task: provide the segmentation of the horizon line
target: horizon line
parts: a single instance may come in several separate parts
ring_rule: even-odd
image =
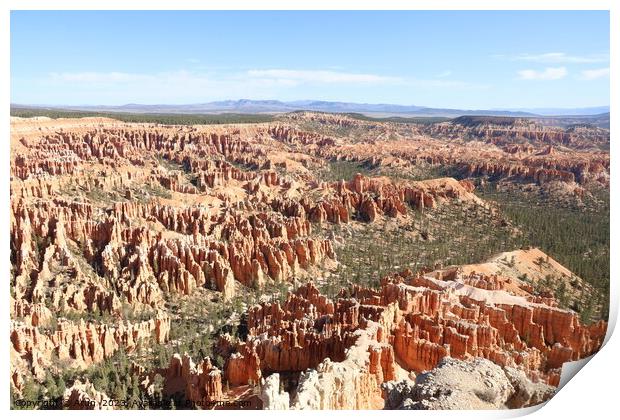
[[[175,107],[212,104],[220,102],[236,102],[247,101],[260,103],[261,102],[277,102],[287,105],[295,105],[296,102],[322,102],[330,104],[348,104],[364,106],[384,106],[415,107],[425,109],[441,109],[471,111],[485,110],[492,111],[510,111],[529,110],[562,109],[566,110],[575,109],[602,108],[610,108],[610,104],[596,105],[562,106],[524,106],[512,107],[508,106],[502,107],[458,107],[435,106],[381,102],[357,102],[341,100],[299,99],[291,100],[269,99],[254,99],[244,98],[234,99],[221,99],[202,102],[168,103],[155,103],[133,102],[118,104],[86,104],[88,103],[74,104],[33,103],[10,102],[10,106],[52,107],[56,108],[61,107],[115,107],[140,106],[164,106]]]

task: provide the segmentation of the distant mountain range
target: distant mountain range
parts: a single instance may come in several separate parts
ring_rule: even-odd
[[[596,115],[608,113],[610,112],[610,106],[599,106],[597,107],[567,108],[523,108],[509,109],[506,111],[517,111],[533,113],[538,115],[547,116],[573,116]]]
[[[66,105],[24,105],[12,104],[13,107],[19,107],[101,112],[158,113],[198,114],[233,113],[281,113],[307,110],[334,113],[361,113],[373,116],[399,116],[456,117],[466,115],[508,116],[522,117],[584,115],[593,115],[609,112],[609,106],[582,108],[543,108],[521,109],[487,109],[467,110],[443,108],[435,108],[411,105],[377,104],[307,100],[286,102],[275,100],[259,100],[239,99],[193,104],[177,105],[159,104],[155,105],[135,104],[130,104],[115,106],[93,105],[74,106]]]

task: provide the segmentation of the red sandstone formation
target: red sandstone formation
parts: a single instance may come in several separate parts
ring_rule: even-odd
[[[504,368],[516,369],[525,373],[531,381],[557,386],[562,363],[588,356],[600,348],[607,326],[604,322],[584,327],[575,313],[558,308],[553,299],[535,299],[521,288],[521,295],[516,295],[504,285],[513,280],[470,274],[464,276],[457,270],[442,280],[430,275],[419,276],[406,271],[383,279],[381,289],[376,290],[357,287],[342,291],[336,300],[327,299],[311,284],[302,287],[288,297],[283,305],[273,302],[254,307],[248,313],[248,339],[243,342],[224,337],[217,347],[226,360],[225,378],[232,387],[257,383],[261,378],[280,372],[302,372],[291,406],[298,408],[371,408],[380,405],[380,384],[396,378],[398,369],[417,373],[433,369],[446,356],[460,359],[485,358]],[[334,383],[345,383],[355,387],[354,392]]]
[[[593,127],[574,127],[567,129],[563,129],[556,127],[546,127],[539,123],[530,120],[507,117],[475,117],[463,116],[448,122],[428,126],[426,131],[433,136],[448,136],[453,135],[465,138],[474,138],[483,140],[496,144],[505,144],[514,140],[525,139],[535,143],[544,143],[552,145],[589,146],[593,144],[604,144],[609,139],[607,130]]]
[[[170,318],[166,315],[160,312],[155,318],[148,321],[136,323],[125,322],[113,327],[108,325],[82,321],[75,323],[61,318],[55,330],[51,331],[34,325],[30,326],[20,322],[12,321],[11,326],[11,361],[16,365],[25,365],[32,375],[43,380],[45,376],[44,368],[49,368],[55,359],[68,366],[83,368],[103,360],[109,357],[120,348],[128,352],[134,351],[140,342],[151,341],[157,343],[163,343],[168,340],[170,328]],[[11,380],[16,389],[20,389],[21,380],[19,371]]]
[[[414,211],[434,208],[452,200],[483,204],[474,194],[474,178],[518,180],[539,184],[568,183],[584,196],[590,183],[609,186],[609,132],[593,128],[553,129],[519,122],[472,124],[466,120],[427,125],[367,122],[329,114],[297,113],[268,124],[188,127],[122,123],[107,119],[13,121],[11,140],[11,382],[19,393],[27,376],[42,380],[54,360],[79,369],[106,359],[119,349],[131,352],[141,343],[166,343],[172,326],[166,304],[200,295],[199,289],[214,290],[225,302],[252,288],[313,276],[323,265],[337,259],[332,241],[320,231],[333,225],[406,219]],[[533,296],[531,286],[499,276],[446,270],[420,275],[406,272],[384,279],[379,290],[352,287],[331,301],[310,283],[291,293],[283,303],[267,302],[247,310],[247,338],[221,337],[216,349],[225,362],[220,372],[207,357],[196,366],[188,356],[175,355],[162,373],[166,396],[180,394],[204,409],[209,402],[239,398],[240,390],[264,397],[263,404],[300,408],[383,408],[381,384],[433,368],[446,356],[458,359],[485,358],[507,369],[517,369],[532,380],[557,385],[561,363],[590,355],[599,348],[607,325],[582,326],[573,312],[559,309],[552,296]],[[445,178],[417,181],[358,175],[346,180],[326,182],[317,175],[328,167],[327,161],[349,161],[405,173],[413,168],[448,167],[466,180]],[[98,391],[77,382],[66,394],[67,406],[73,409]],[[59,314],[72,319],[100,314],[114,323],[57,320]],[[145,311],[158,314],[144,322],[130,322],[122,318]],[[312,131],[303,128],[307,122],[338,130]],[[273,388],[280,383],[293,394]]]
[[[169,396],[173,396],[180,393],[187,399],[191,401],[200,407],[207,408],[206,403],[222,400],[223,396],[222,387],[221,373],[217,368],[213,366],[209,358],[205,358],[197,367],[188,355],[181,356],[176,353],[171,360],[167,369],[164,373],[165,381],[164,393]]]
[[[94,386],[88,380],[84,383],[78,380],[76,380],[71,387],[65,391],[63,398],[64,407],[71,410],[109,410],[113,409],[112,405],[108,404],[109,398],[106,394],[96,390]]]
[[[244,172],[219,159],[206,158],[210,154],[235,161],[243,160],[240,153],[256,156],[258,167],[264,162],[264,156],[234,130],[230,133],[202,133],[99,128],[47,134],[26,141],[27,149],[14,154],[11,212],[12,243],[16,297],[38,302],[47,298],[56,310],[62,305],[76,311],[100,311],[119,313],[121,298],[132,304],[162,308],[164,293],[191,294],[195,288],[206,287],[221,291],[226,299],[235,295],[235,280],[246,286],[261,286],[267,276],[276,281],[284,281],[300,268],[305,269],[335,257],[330,241],[312,237],[310,222],[349,223],[354,217],[371,223],[382,215],[393,217],[406,215],[408,206],[415,208],[434,207],[441,199],[471,198],[471,184],[460,184],[448,179],[422,183],[396,183],[381,179],[369,179],[359,176],[350,181],[304,186],[322,195],[319,200],[300,197],[300,185],[282,179],[275,171]],[[216,196],[207,204],[176,206],[163,199],[141,202],[138,198],[145,186],[167,190],[171,194]],[[39,165],[37,155],[63,152],[82,164],[62,169]],[[284,127],[270,127],[261,135],[304,144],[315,138]],[[165,171],[155,159],[165,159],[189,171],[196,181],[192,184],[183,170]],[[68,199],[61,192],[68,188],[86,191],[86,199]],[[213,191],[218,186],[239,187],[239,196]],[[86,164],[102,167],[99,175],[79,169]],[[291,198],[282,199],[273,189],[291,190]],[[104,191],[122,191],[110,198],[114,203],[108,204]],[[55,267],[67,267],[60,277],[54,273]],[[109,291],[109,281],[115,282],[117,293]],[[26,160],[21,154],[28,152],[35,153]],[[317,141],[320,146],[331,144],[323,139]]]

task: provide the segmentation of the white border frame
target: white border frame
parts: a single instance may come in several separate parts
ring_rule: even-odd
[[[255,10],[344,10],[352,8],[360,10],[584,10],[610,10],[611,98],[611,166],[612,180],[610,189],[612,214],[618,207],[617,183],[614,179],[617,148],[615,134],[620,128],[617,115],[620,25],[620,2],[611,0],[468,0],[445,0],[441,1],[423,0],[404,2],[396,0],[313,0],[299,0],[295,1],[271,0],[256,1],[246,0],[216,0],[203,4],[195,0],[91,0],[87,2],[75,0],[46,1],[42,0],[4,0],[0,24],[2,40],[0,44],[5,58],[0,66],[4,89],[0,90],[4,99],[0,106],[3,112],[2,125],[5,141],[1,144],[5,152],[0,164],[5,177],[0,188],[6,204],[0,207],[2,218],[0,223],[1,243],[0,272],[9,274],[9,215],[10,185],[9,181],[10,131],[9,117],[10,109],[10,10],[141,10],[232,10],[236,9]],[[620,347],[619,339],[612,335],[618,315],[618,272],[620,259],[611,258],[610,321],[605,346],[592,358],[584,369],[541,409],[537,407],[529,409],[485,412],[475,411],[438,411],[418,413],[399,411],[382,412],[366,411],[342,413],[368,418],[378,416],[427,418],[431,417],[469,419],[514,417],[531,413],[531,418],[609,418],[616,408]],[[332,411],[302,412],[230,411],[211,412],[207,416],[242,418],[247,415],[265,418],[297,416],[317,418],[333,415]],[[84,416],[84,412],[14,411],[6,414],[23,416],[27,418],[44,416],[54,418]],[[171,414],[167,411],[95,412],[91,416],[149,416],[162,418]],[[612,216],[610,222],[611,233],[610,244],[611,255],[618,255],[619,225]],[[9,410],[9,380],[0,381],[2,409]],[[5,316],[9,315],[8,301],[9,283],[7,278],[4,285],[5,297],[0,302]],[[9,321],[5,319],[0,336],[9,337]],[[1,349],[6,364],[9,358],[9,344]],[[205,415],[204,413],[187,411],[187,416]],[[8,380],[9,364],[5,367]]]

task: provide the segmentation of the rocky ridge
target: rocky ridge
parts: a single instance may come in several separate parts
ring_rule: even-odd
[[[166,345],[179,317],[170,307],[206,290],[224,303],[273,285],[297,284],[338,263],[333,237],[324,233],[337,226],[408,220],[412,214],[455,202],[485,205],[475,194],[474,178],[506,179],[542,185],[557,182],[582,190],[592,183],[604,188],[609,186],[608,132],[583,128],[566,131],[519,124],[472,126],[456,122],[426,125],[364,122],[349,117],[308,113],[282,118],[277,123],[187,127],[123,123],[105,119],[11,121],[11,384],[20,393],[27,378],[41,381],[57,362],[80,369],[106,360],[122,349],[131,355],[139,346]],[[175,354],[166,366],[139,372],[144,389],[151,387],[156,372],[164,378],[164,395],[182,395],[204,409],[216,401],[253,397],[261,400],[264,408],[314,408],[451,407],[460,402],[487,408],[524,406],[544,401],[558,382],[562,363],[591,355],[600,347],[606,324],[582,325],[574,312],[560,309],[551,295],[541,296],[516,278],[471,269],[413,273],[405,270],[382,279],[380,288],[348,287],[335,298],[325,296],[310,282],[280,300],[264,300],[244,313],[241,321],[248,334],[220,336],[214,350],[224,363],[200,356],[195,364],[189,354]],[[430,402],[422,389],[445,386],[422,380],[421,373],[436,370],[490,371],[501,392],[479,402],[458,395],[457,402]],[[414,167],[452,167],[462,180],[447,177],[421,181],[357,175],[329,183],[316,174],[334,162],[344,161],[405,172]],[[89,384],[75,382],[65,396],[67,406],[74,409],[90,396],[103,396]],[[402,398],[385,396],[394,382]],[[331,129],[308,131],[308,123]],[[417,375],[422,383],[411,387],[408,381]],[[478,395],[478,387],[462,391]]]

